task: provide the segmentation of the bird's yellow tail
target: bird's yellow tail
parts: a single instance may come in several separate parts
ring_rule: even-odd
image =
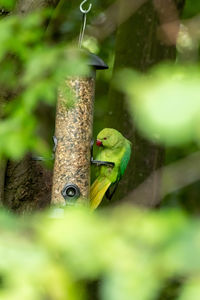
[[[108,178],[104,177],[100,177],[102,178],[97,178],[94,182],[91,187],[90,194],[90,205],[92,210],[96,209],[98,207],[102,200],[104,195],[111,184],[111,182]]]

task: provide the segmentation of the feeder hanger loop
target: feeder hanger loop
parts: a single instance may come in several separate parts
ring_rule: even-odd
[[[90,3],[88,8],[87,10],[83,8],[83,5],[89,0],[83,0],[81,4],[80,5],[80,10],[83,15],[83,21],[80,32],[79,39],[79,48],[81,48],[83,39],[86,26],[87,20],[87,13],[91,10],[92,6],[92,4]]]
[[[89,7],[87,10],[83,9],[83,5],[89,0],[83,0],[83,1],[80,5],[80,10],[83,14],[87,14],[91,9],[92,8],[92,4],[90,2]]]

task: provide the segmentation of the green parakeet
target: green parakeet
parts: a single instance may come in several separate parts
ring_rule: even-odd
[[[131,145],[130,141],[125,138],[120,132],[114,129],[110,128],[106,128],[99,132],[97,137],[96,144],[99,148],[99,152],[96,158],[97,161],[112,162],[114,166],[104,165],[99,165],[97,173],[97,177],[91,187],[90,196],[90,204],[92,209],[96,209],[101,202],[105,194],[108,195],[108,198],[111,198],[114,192],[112,193],[111,197],[109,197],[111,186],[115,186],[114,191],[116,186],[120,180],[124,173],[128,164],[131,154]]]

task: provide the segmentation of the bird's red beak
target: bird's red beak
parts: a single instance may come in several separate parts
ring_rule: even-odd
[[[99,147],[103,146],[102,141],[97,139],[96,141],[96,145]]]

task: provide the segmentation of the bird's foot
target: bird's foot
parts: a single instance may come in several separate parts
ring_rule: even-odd
[[[106,161],[102,161],[94,160],[93,157],[93,151],[94,139],[92,139],[91,144],[91,164],[95,164],[97,166],[101,166],[114,167],[115,165],[115,163]]]

